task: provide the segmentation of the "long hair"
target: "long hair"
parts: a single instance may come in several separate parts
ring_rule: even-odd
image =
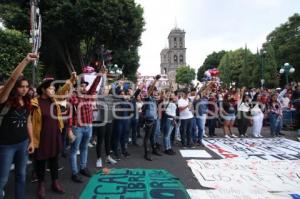
[[[18,90],[17,90],[21,85],[22,81],[27,81],[29,84],[29,82],[24,76],[20,76],[17,80],[14,87],[13,88],[9,95],[7,102],[8,105],[14,108],[22,107],[19,101],[19,97]],[[22,98],[24,102],[25,108],[30,111],[31,107],[31,100],[32,98],[29,92],[24,96]]]

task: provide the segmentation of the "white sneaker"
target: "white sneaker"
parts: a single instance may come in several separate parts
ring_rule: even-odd
[[[232,134],[231,137],[235,138],[239,137],[234,134]]]
[[[78,150],[77,153],[77,155],[80,155],[80,150]]]
[[[107,157],[106,161],[110,163],[111,164],[115,164],[118,162],[111,157],[112,156],[107,156]]]
[[[102,159],[101,158],[97,160],[96,163],[96,167],[98,168],[102,168]]]
[[[208,138],[208,137],[204,132],[203,137]]]
[[[258,135],[258,137],[263,138],[263,136],[262,135]]]
[[[224,137],[226,138],[230,138],[230,136],[226,134]]]
[[[91,143],[89,143],[88,146],[90,148],[94,147],[95,146]]]

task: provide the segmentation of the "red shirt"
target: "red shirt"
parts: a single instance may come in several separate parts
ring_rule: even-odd
[[[73,111],[69,111],[74,114],[73,115],[69,117],[69,127],[76,126],[80,126],[78,127],[84,126],[88,126],[92,124],[93,118],[93,104],[95,100],[96,89],[100,81],[101,76],[97,76],[94,81],[89,90],[87,93],[80,96],[78,96],[78,94],[73,95],[69,100],[69,101],[73,106]]]

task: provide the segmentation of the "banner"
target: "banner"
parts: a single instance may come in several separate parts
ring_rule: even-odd
[[[212,156],[204,150],[180,150],[180,152],[183,158],[212,158]]]
[[[265,160],[261,161],[253,160],[240,160],[238,161],[229,159],[215,160],[194,160],[188,160],[188,165],[201,185],[205,187],[217,189],[227,189],[232,188],[242,190],[257,189],[267,191],[273,191],[277,192],[279,191],[294,192],[299,190],[300,186],[300,161],[271,161]]]
[[[229,189],[206,190],[190,189],[187,190],[191,198],[192,199],[242,199],[281,199],[283,198],[278,198],[270,193],[268,192],[256,189],[254,190],[250,190],[244,191],[246,190],[240,190],[232,188],[227,188]],[[285,195],[285,198],[289,198],[288,195]]]
[[[295,141],[290,140],[283,138],[265,138],[259,139],[251,138],[241,138],[243,139],[235,138],[216,138],[214,139],[205,139],[203,142],[204,145],[211,150],[216,153],[223,158],[238,158],[245,159],[268,160],[300,160],[300,143]]]
[[[95,199],[99,198],[112,199],[169,199],[188,199],[190,198],[186,190],[179,180],[167,171],[163,170],[132,169],[111,169],[108,174],[100,173],[92,177],[79,198],[84,199]]]

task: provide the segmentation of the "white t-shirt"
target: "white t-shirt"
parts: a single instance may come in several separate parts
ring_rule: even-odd
[[[176,111],[177,107],[175,103],[171,102],[168,104],[167,102],[165,106],[167,106],[166,110],[166,114],[171,116],[176,117]]]
[[[143,112],[142,111],[143,102],[136,102],[136,107],[139,113]]]
[[[248,104],[243,102],[241,102],[238,107],[238,111],[247,112],[251,109],[250,108]]]
[[[289,107],[290,99],[288,97],[284,97],[283,99],[282,97],[282,108],[288,108]]]
[[[258,104],[256,104],[251,110],[251,114],[252,116],[256,116],[260,114],[264,114],[263,113]]]
[[[188,107],[182,111],[180,111],[179,119],[189,119],[193,118],[193,114],[192,113],[189,109]],[[178,105],[179,109],[181,107],[185,107],[189,105],[189,103],[188,99],[182,99],[184,98],[178,100]]]

